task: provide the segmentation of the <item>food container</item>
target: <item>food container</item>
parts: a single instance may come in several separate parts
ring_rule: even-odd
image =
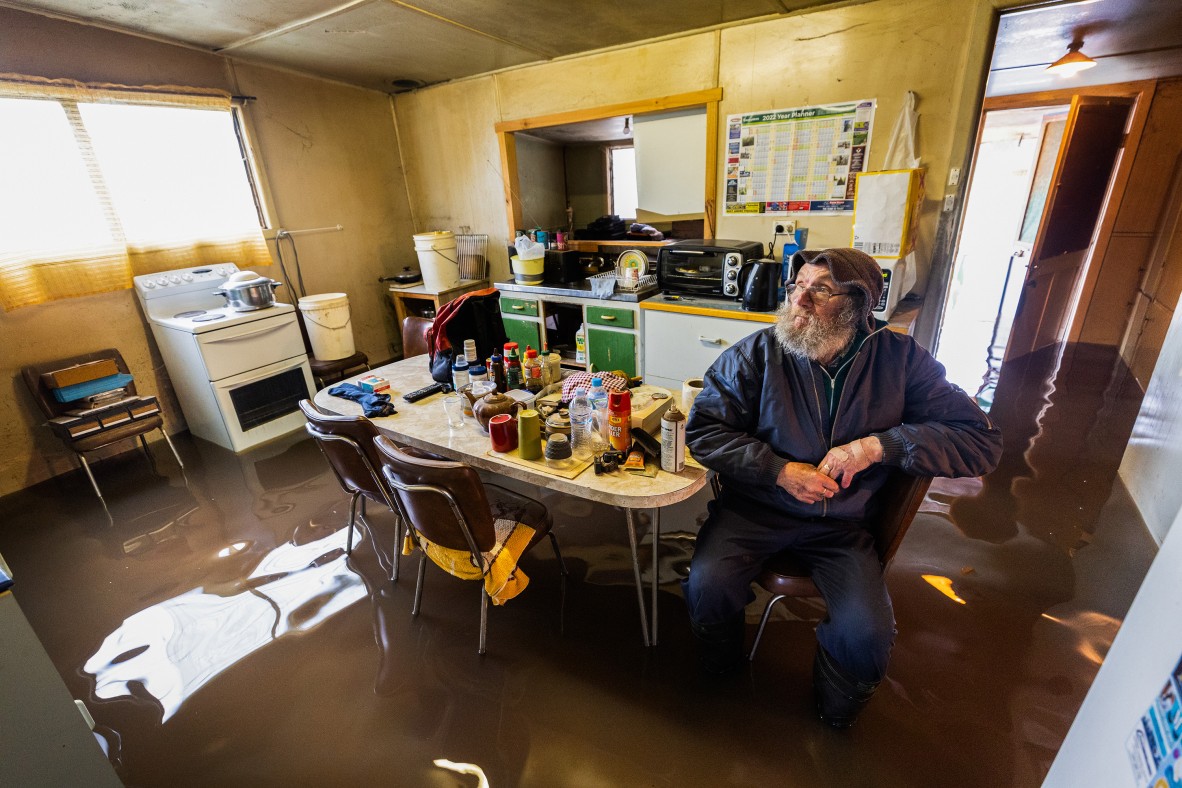
[[[235,311],[250,311],[272,307],[275,302],[275,289],[283,284],[250,271],[240,271],[230,276],[219,290],[212,291],[216,295],[221,295],[226,298],[228,306]]]

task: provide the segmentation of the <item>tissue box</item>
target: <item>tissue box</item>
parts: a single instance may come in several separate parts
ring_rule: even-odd
[[[382,377],[371,375],[359,380],[358,384],[364,391],[372,393],[388,393],[390,388],[389,381]]]

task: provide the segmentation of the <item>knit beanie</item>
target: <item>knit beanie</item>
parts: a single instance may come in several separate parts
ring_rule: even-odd
[[[823,250],[802,250],[795,253],[790,260],[792,276],[795,277],[803,265],[808,264],[827,266],[836,285],[843,288],[858,288],[864,295],[860,320],[867,331],[874,331],[874,319],[871,313],[877,305],[883,290],[884,283],[882,270],[875,260],[864,252],[850,248],[835,248]]]

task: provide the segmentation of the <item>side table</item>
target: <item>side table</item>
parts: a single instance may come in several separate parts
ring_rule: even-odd
[[[399,287],[389,286],[389,297],[395,309],[397,318],[397,325],[401,326],[406,316],[411,313],[407,303],[413,301],[426,302],[432,305],[433,310],[437,313],[440,307],[456,299],[465,293],[490,287],[488,280],[466,281],[459,286],[442,292],[432,292],[427,290],[424,285],[418,285],[411,287]]]

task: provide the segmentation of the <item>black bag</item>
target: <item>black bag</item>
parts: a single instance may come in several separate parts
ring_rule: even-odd
[[[478,359],[482,362],[495,352],[499,352],[508,340],[501,316],[499,302],[500,292],[493,287],[466,294],[442,307],[427,335],[430,370],[434,380],[441,383],[451,383],[451,362],[457,354],[462,354],[464,341],[469,339],[475,340]]]

